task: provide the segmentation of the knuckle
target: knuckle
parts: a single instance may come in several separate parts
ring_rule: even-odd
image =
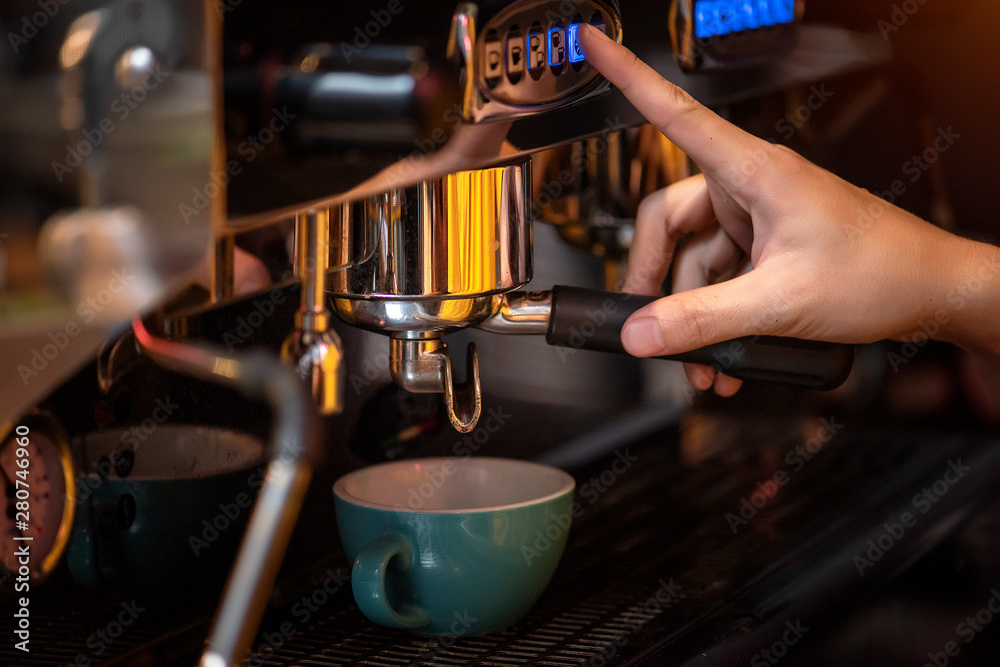
[[[679,121],[683,123],[687,116],[703,111],[705,108],[688,93],[677,85],[668,84],[665,91],[666,103],[671,112],[659,128],[664,135],[671,136],[671,127]]]
[[[695,100],[689,93],[679,86],[671,84],[668,89],[672,101],[675,105],[676,109],[681,112],[689,112],[702,108],[702,105]]]
[[[798,153],[786,145],[780,144],[771,144],[773,151],[773,156],[775,160],[788,159],[800,159],[801,157]]]
[[[738,168],[741,175],[755,180],[762,175],[767,174],[771,165],[776,158],[776,154],[772,145],[766,142],[759,142],[740,159]]]
[[[785,284],[773,287],[766,299],[755,309],[756,313],[753,320],[753,331],[764,335],[780,335],[796,337],[804,333],[805,328],[799,315],[801,308],[801,297],[802,291],[798,286]]]
[[[628,51],[629,61],[626,71],[633,72],[640,71],[643,64],[642,62],[636,54]],[[619,83],[618,86],[622,94],[627,95],[633,86],[635,81],[631,78]]]
[[[803,157],[793,149],[783,145],[777,144],[769,144],[770,148],[770,153],[769,157],[771,170],[772,174],[781,174],[788,173],[793,170],[799,173],[809,174],[813,172],[813,163]]]
[[[790,162],[794,153],[790,149],[763,141],[755,141],[751,147],[735,160],[729,175],[729,181],[740,187],[748,188],[746,191],[751,201],[757,200],[771,190],[775,184],[775,179],[787,178],[788,170],[795,168]]]
[[[704,345],[714,340],[713,336],[717,330],[714,318],[711,313],[697,297],[691,296],[684,299],[679,299],[672,309],[669,320],[665,322],[661,319],[661,326],[664,330],[664,334],[667,341],[673,339],[686,347],[696,347]]]
[[[658,206],[656,199],[664,197],[664,191],[660,190],[642,199],[640,202],[636,212],[636,225],[646,225],[653,224],[656,222],[652,218]]]

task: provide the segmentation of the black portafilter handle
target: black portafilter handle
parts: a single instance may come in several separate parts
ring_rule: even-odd
[[[657,358],[712,366],[729,376],[744,380],[760,380],[813,389],[832,389],[841,385],[850,373],[853,364],[854,346],[849,345],[771,336],[748,336],[707,346],[683,353],[661,356]],[[632,313],[659,298],[565,286],[555,286],[552,291],[551,307],[546,340],[551,345],[587,350],[625,353],[620,337],[624,323]]]

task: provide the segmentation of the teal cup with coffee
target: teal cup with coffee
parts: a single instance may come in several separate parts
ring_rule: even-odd
[[[574,478],[559,469],[527,461],[481,457],[447,457],[396,461],[357,470],[340,478],[334,485],[336,516],[346,555],[354,560],[352,582],[354,597],[363,614],[376,623],[428,635],[463,636],[487,634],[508,628],[533,606],[552,577],[565,546],[570,528]]]

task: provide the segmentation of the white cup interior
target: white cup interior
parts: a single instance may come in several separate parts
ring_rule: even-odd
[[[494,510],[535,503],[559,496],[574,488],[574,479],[565,472],[549,466],[521,460],[480,457],[446,457],[395,461],[364,468],[341,477],[334,485],[334,493],[343,500],[358,505],[384,509],[445,512]]]

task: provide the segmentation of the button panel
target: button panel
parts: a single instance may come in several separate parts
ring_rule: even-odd
[[[621,23],[617,13],[602,0],[578,0],[571,4],[561,0],[531,0],[512,3],[484,23],[474,40],[461,40],[456,34],[452,44],[468,49],[464,59],[473,71],[478,96],[467,98],[465,116],[470,120],[518,117],[580,99],[607,85],[599,74],[586,60],[578,39],[579,27],[585,23],[592,24],[616,41],[621,42]]]

